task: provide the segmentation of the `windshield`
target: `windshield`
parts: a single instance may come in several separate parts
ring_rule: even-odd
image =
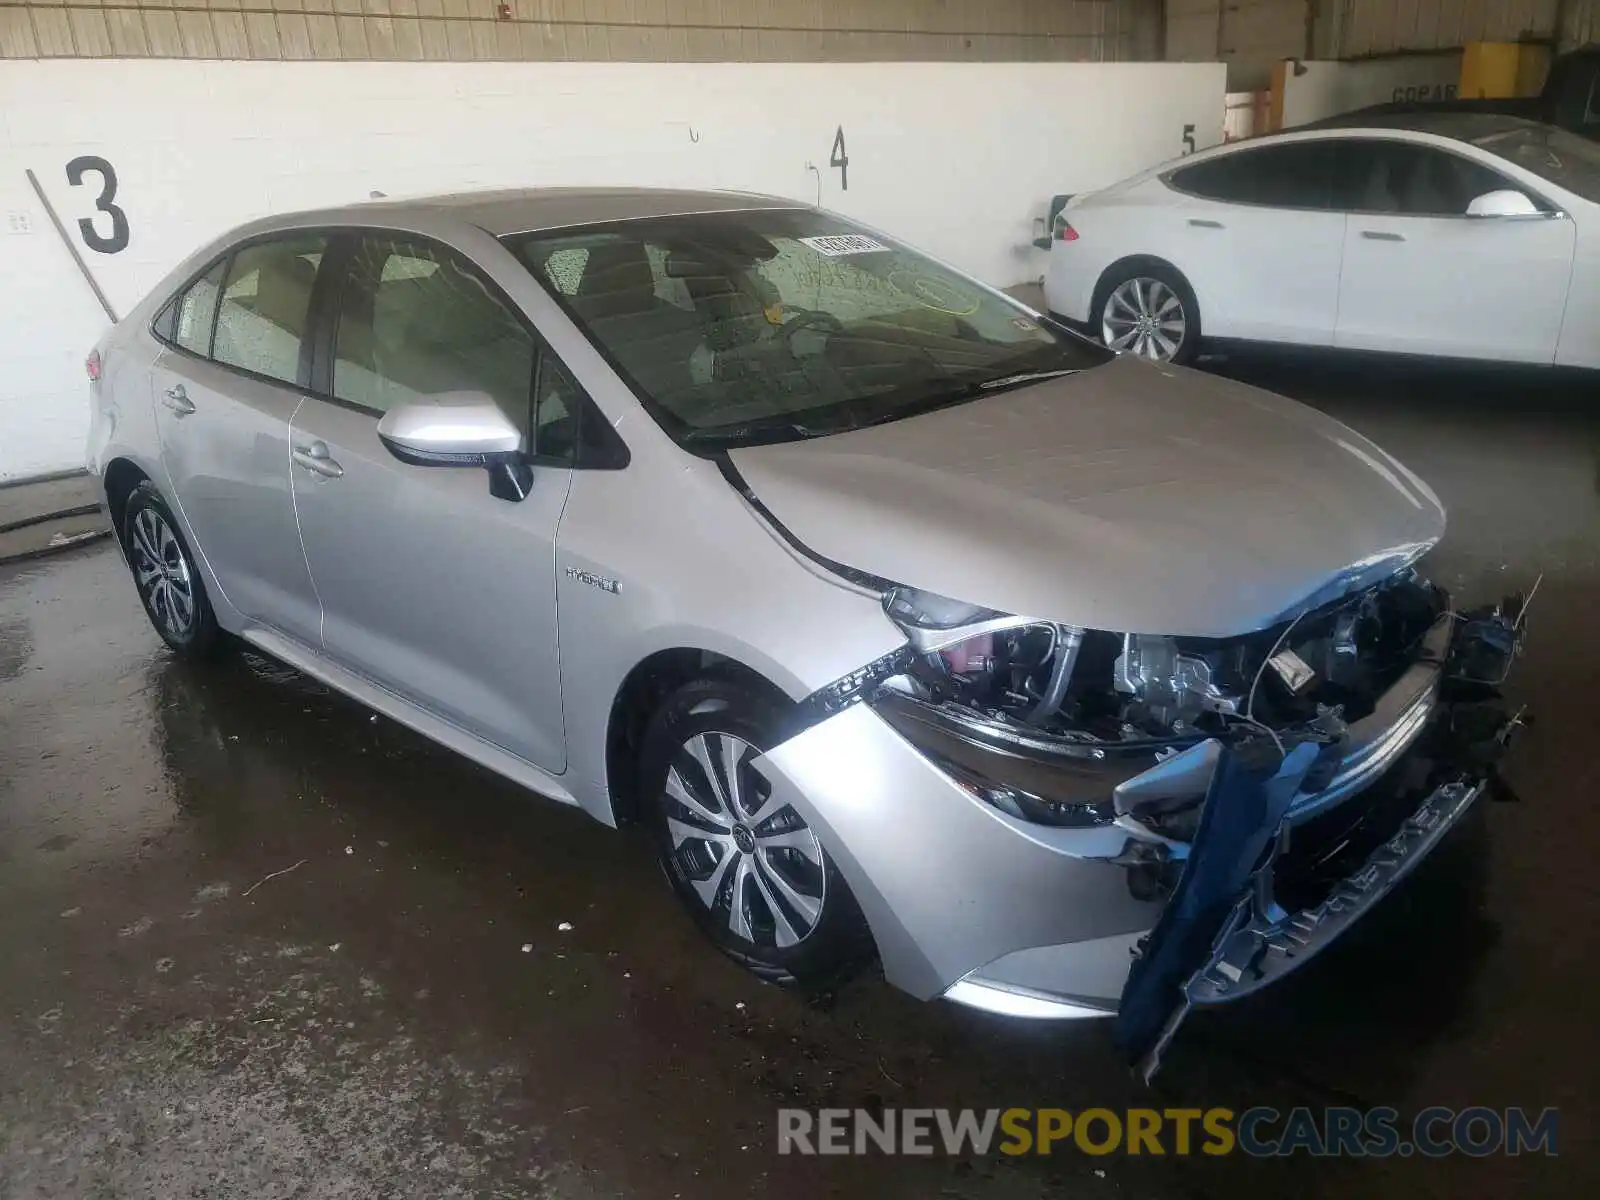
[[[1587,200],[1600,202],[1600,145],[1559,128],[1530,124],[1525,126],[1476,138],[1474,143],[1484,150],[1497,155]]]
[[[687,446],[718,449],[819,436],[887,421],[1105,362],[1111,354],[1088,341],[1041,324],[1021,307],[913,251],[829,215],[807,210],[753,210],[634,221],[510,237],[506,241],[613,364],[668,433]]]

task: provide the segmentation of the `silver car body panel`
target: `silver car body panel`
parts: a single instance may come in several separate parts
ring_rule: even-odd
[[[546,771],[494,746],[480,736],[443,719],[427,709],[334,662],[317,649],[258,625],[246,624],[239,635],[252,646],[445,747],[545,797],[571,806],[578,802],[565,787],[559,775]]]
[[[290,471],[303,551],[322,607],[321,650],[335,661],[526,761],[558,774],[566,766],[556,602],[556,533],[573,472],[545,467],[522,503],[506,503],[489,495],[483,470],[417,467],[401,463],[379,440],[374,415],[307,397],[290,424],[294,449],[321,448],[341,473],[334,478],[297,464]]]
[[[730,456],[754,493],[801,542],[830,559],[888,579],[1004,612],[1091,628],[1221,637],[1264,628],[1324,593],[1331,580],[1351,589],[1391,573],[1433,544],[1444,533],[1444,510],[1427,486],[1365,438],[1325,415],[1252,387],[1127,356],[1104,367],[984,400],[822,439],[737,450]]]
[[[1163,904],[1136,900],[1126,887],[1126,871],[1106,860],[1127,840],[1118,830],[1053,828],[1018,821],[983,802],[937,767],[866,705],[857,705],[814,726],[765,754],[754,766],[770,780],[775,796],[793,804],[833,853],[873,929],[887,979],[920,998],[939,995],[968,974],[1017,951],[1110,939],[1121,944],[1152,926]],[[1112,1010],[1124,980],[1114,971],[1101,971],[1097,986],[1074,997]]]
[[[733,194],[558,190],[353,206],[255,221],[194,253],[106,337],[89,447],[95,470],[131,462],[170,499],[223,629],[530,789],[615,823],[606,743],[625,681],[660,652],[688,650],[738,661],[799,701],[906,644],[873,591],[833,573],[818,556],[973,603],[1084,627],[1220,635],[1261,628],[1285,612],[1392,568],[1438,538],[1444,514],[1428,487],[1360,435],[1291,401],[1178,369],[1127,361],[879,428],[732,454],[757,504],[736,491],[717,464],[677,447],[561,307],[493,235],[569,224],[794,204]],[[339,407],[290,385],[265,385],[164,347],[149,324],[175,290],[239,241],[284,230],[370,228],[429,237],[469,258],[526,316],[630,450],[626,470],[535,469],[529,498],[515,505],[489,496],[484,471],[402,464],[378,442],[376,415]],[[1121,823],[1077,830],[1031,824],[1005,815],[953,780],[866,705],[852,705],[770,750],[757,765],[820,835],[861,903],[891,981],[920,997],[941,995],[1015,1015],[1090,1016],[1114,1011],[1132,948],[1163,904],[1134,898],[1115,856],[1139,830]],[[1343,777],[1353,793],[1408,746],[1434,693],[1434,678],[1408,675],[1353,737]],[[183,381],[197,411],[168,421],[158,392]],[[342,472],[309,471],[290,456],[316,441]]]
[[[203,546],[228,600],[244,615],[257,620],[270,617],[295,636],[316,638],[319,608],[303,556],[289,492],[288,421],[303,398],[296,388],[240,375],[209,363],[162,349],[150,373],[162,460],[171,486],[164,491],[190,524],[194,542]],[[169,392],[180,390],[193,410],[181,416],[165,403]]]

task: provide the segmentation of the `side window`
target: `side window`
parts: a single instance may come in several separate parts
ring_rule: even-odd
[[[1259,153],[1255,181],[1257,203],[1277,207],[1326,210],[1333,208],[1332,197],[1334,147],[1329,141],[1318,140],[1281,145]]]
[[[1352,141],[1342,150],[1340,178],[1349,190],[1346,206],[1354,210],[1418,216],[1463,216],[1474,197],[1494,190],[1516,188],[1515,184],[1488,168],[1460,156],[1430,147],[1397,141]]]
[[[174,342],[182,348],[200,356],[210,357],[212,336],[226,262],[218,264],[191,285],[175,304],[175,323],[171,335]]]
[[[302,340],[307,330],[311,294],[327,239],[320,235],[297,235],[251,245],[239,250],[231,259],[218,309],[212,357],[220,363],[242,368],[293,384],[299,380]],[[205,336],[199,324],[191,332],[197,339]]]
[[[564,370],[550,353],[542,354],[535,391],[535,408],[532,450],[538,457],[573,464],[580,439],[583,410],[579,392]]]
[[[178,298],[173,297],[161,310],[151,324],[151,330],[158,339],[169,344],[173,342],[178,308]]]
[[[1219,157],[1174,171],[1170,177],[1172,184],[1180,190],[1203,198],[1227,202],[1250,202],[1252,198],[1252,173],[1250,161],[1259,151],[1248,151]]]
[[[473,391],[488,394],[523,431],[527,431],[534,360],[534,341],[515,314],[493,294],[478,273],[453,253],[432,244],[368,235],[359,243],[341,301],[336,334],[332,388],[335,397],[379,411],[449,392]]]
[[[1176,170],[1170,180],[1180,190],[1209,199],[1295,209],[1326,209],[1332,207],[1333,151],[1328,141],[1317,140],[1249,149]]]

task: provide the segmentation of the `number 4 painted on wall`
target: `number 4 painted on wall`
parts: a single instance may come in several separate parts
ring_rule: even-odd
[[[848,190],[848,180],[847,175],[848,159],[842,125],[837,127],[829,163],[830,167],[836,167],[840,172],[841,190]]]

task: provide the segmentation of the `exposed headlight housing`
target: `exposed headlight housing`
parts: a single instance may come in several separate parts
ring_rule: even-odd
[[[886,614],[902,630],[917,653],[928,654],[968,645],[976,659],[981,660],[988,654],[986,638],[997,632],[1036,625],[1049,628],[1048,623],[1025,617],[1011,615],[910,587],[896,586],[886,593],[883,601]],[[967,659],[957,656],[963,664]]]
[[[959,628],[1001,615],[995,611],[919,589],[897,585],[885,594],[884,601],[885,612],[901,628],[923,631],[946,631]]]

